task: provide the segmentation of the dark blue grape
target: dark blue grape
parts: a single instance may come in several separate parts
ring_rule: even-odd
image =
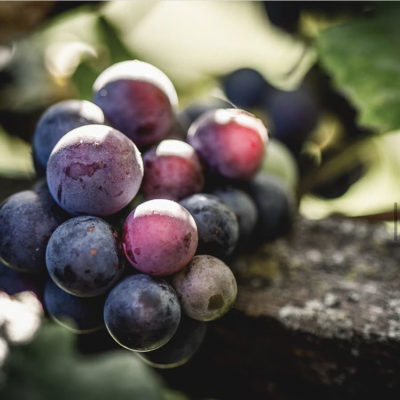
[[[57,228],[51,237],[46,250],[46,264],[49,273],[54,282],[65,291],[76,296],[87,297],[96,296],[106,292],[120,276],[122,268],[119,245],[116,233],[108,223],[98,217],[86,216],[81,216],[69,220]]]
[[[273,136],[277,139],[282,142],[295,154],[299,153],[305,140],[317,125],[319,117],[319,110],[315,100],[311,93],[304,88],[300,88],[293,91],[280,91],[270,98],[267,107],[268,112],[271,120]]]
[[[105,298],[104,296],[89,298],[82,298],[71,295],[63,291],[53,282],[49,280],[46,285],[44,293],[44,306],[51,317],[59,324],[77,333],[88,333],[97,330],[104,326],[103,313]]]
[[[47,190],[44,188],[38,192],[30,190],[16,193],[5,200],[0,207],[0,259],[8,266],[17,270],[32,272],[45,272],[45,252],[48,241],[53,231],[68,217],[55,203]]]
[[[295,212],[295,200],[294,195],[287,185],[281,180],[275,176],[259,173],[255,178],[246,185],[246,189],[252,198],[257,208],[258,214],[258,221],[255,232],[254,239],[254,243],[259,242],[264,242],[273,240],[286,234],[290,231],[293,223]]]
[[[43,114],[38,123],[33,138],[33,152],[35,163],[37,166],[37,170],[45,171],[50,154],[56,144],[65,134],[74,129],[81,126],[91,124],[105,124],[105,119],[102,110],[97,106],[90,102],[82,100],[67,100],[56,104],[51,107]]]
[[[112,337],[122,346],[134,351],[147,351],[154,350],[166,344],[176,332],[180,321],[181,311],[177,296],[173,288],[164,280],[156,279],[144,274],[137,274],[126,278],[117,285],[109,294],[106,301],[104,311],[104,320],[107,328]]]
[[[265,97],[272,88],[268,84],[262,75],[256,70],[249,68],[242,68],[232,72],[223,79],[223,85],[225,93],[229,100],[237,107],[246,109],[256,107],[262,104]]]
[[[189,361],[199,348],[205,336],[207,327],[205,322],[197,321],[183,315],[182,316],[179,326],[175,334],[167,344],[156,350],[138,354],[146,363],[153,367],[165,369],[178,367]]]
[[[257,223],[257,209],[251,197],[243,191],[230,186],[228,186],[216,190],[212,193],[232,209],[237,218],[239,229],[239,242],[246,241],[251,235]]]
[[[209,254],[221,258],[225,258],[233,252],[237,243],[239,235],[239,228],[236,216],[233,211],[216,197],[208,194],[196,194],[182,200],[180,203],[184,207],[191,213],[196,223],[198,231],[198,247],[197,254]]]

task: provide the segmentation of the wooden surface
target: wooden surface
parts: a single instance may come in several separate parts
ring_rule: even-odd
[[[163,372],[164,377],[171,386],[185,390],[195,396],[214,396],[221,399],[350,399],[377,396],[383,399],[400,398],[400,244],[383,225],[345,219],[333,218],[320,221],[299,220],[291,237],[265,246],[254,255],[240,258],[233,265],[239,284],[239,294],[235,309],[221,320],[210,324],[206,340],[196,357],[187,366]]]

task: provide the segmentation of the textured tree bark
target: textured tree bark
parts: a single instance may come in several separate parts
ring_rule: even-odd
[[[291,237],[266,245],[253,255],[241,257],[231,264],[239,281],[239,296],[234,310],[221,320],[210,324],[206,340],[194,359],[184,367],[163,372],[164,377],[170,385],[199,397],[212,396],[222,399],[339,399],[370,398],[377,396],[384,399],[400,398],[400,245],[384,225],[339,218],[317,221],[299,220]]]

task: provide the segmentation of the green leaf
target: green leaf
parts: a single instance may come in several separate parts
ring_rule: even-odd
[[[158,400],[165,399],[158,379],[151,370],[147,367],[131,352],[122,350],[104,353],[89,357],[78,356],[73,350],[73,334],[56,325],[44,323],[37,336],[30,344],[13,348],[10,355],[5,364],[3,372],[5,374],[4,385],[0,387],[0,398],[5,399],[32,400],[69,400],[73,399],[96,400],[130,400],[135,399]]]
[[[30,146],[25,142],[17,137],[8,135],[0,126],[0,176],[3,176],[17,178],[29,178],[34,176],[34,172]]]
[[[206,79],[222,75],[241,67],[254,67],[276,84],[289,88],[297,85],[315,60],[314,51],[302,41],[275,28],[268,21],[261,5],[256,2],[226,2],[200,1],[192,2],[149,1],[145,2],[107,2],[102,10],[103,16],[121,31],[121,40],[143,60],[152,63],[162,69],[171,79],[180,91]]]
[[[326,200],[310,195],[303,196],[300,206],[301,213],[308,218],[314,219],[323,218],[329,215],[336,214],[358,217],[392,211],[395,203],[400,203],[400,182],[399,178],[400,162],[398,155],[398,150],[400,146],[400,130],[386,135],[381,135],[371,139],[366,139],[360,146],[359,150],[354,148],[343,153],[343,156],[358,157],[362,155],[366,161],[370,157],[368,170],[365,176],[358,181],[342,196],[338,198],[330,200]]]
[[[320,34],[317,40],[317,46],[321,63],[331,75],[338,88],[343,91],[360,111],[359,122],[364,125],[385,132],[392,131],[400,128],[400,48],[400,7],[397,3],[378,4],[375,14],[328,29]]]

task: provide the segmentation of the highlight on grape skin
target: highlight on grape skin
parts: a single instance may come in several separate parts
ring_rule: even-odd
[[[198,254],[209,254],[217,257],[224,258],[232,254],[237,244],[239,237],[239,227],[236,216],[232,210],[215,196],[202,193],[198,193],[181,200],[180,204],[188,210],[193,217],[196,223],[198,232]]]
[[[112,125],[133,140],[139,148],[147,147],[165,138],[174,121],[174,113],[178,103],[177,95],[174,86],[167,76],[160,70],[152,65],[138,60],[120,62],[113,65],[107,69],[98,77],[93,86],[94,96],[94,101],[102,110]]]
[[[39,273],[45,271],[45,252],[48,240],[53,232],[66,218],[65,213],[59,208],[50,195],[47,190],[33,191],[29,190],[16,193],[7,198],[2,204],[0,208],[0,260],[9,267],[22,271]]]
[[[47,109],[41,117],[37,125],[33,138],[32,147],[35,163],[40,171],[45,171],[50,154],[57,143],[66,133],[78,127],[91,124],[105,124],[105,119],[104,114],[100,108],[91,102],[83,100],[66,100],[55,104]]]
[[[166,344],[174,335],[178,327],[181,315],[181,308],[175,291],[166,281],[141,274],[137,274],[126,278],[113,288],[107,297],[104,309],[104,320],[107,328],[112,337],[122,346],[131,350],[140,351],[149,351],[154,350]]]
[[[49,189],[53,197],[59,205],[71,214],[87,214],[101,216],[111,215],[119,211],[133,199],[139,190],[143,176],[143,162],[140,154],[134,143],[120,132],[110,127],[99,125],[87,125],[78,128],[65,135],[57,144],[50,156],[47,169],[47,178]]]
[[[155,368],[166,369],[175,368],[183,365],[189,361],[197,351],[202,343],[206,333],[207,325],[205,322],[194,320],[182,314],[178,329],[170,341],[163,346],[155,350],[147,352],[137,353],[140,358],[147,364]]]
[[[66,292],[76,296],[85,297],[97,296],[104,293],[113,286],[122,273],[122,262],[116,233],[108,223],[97,217],[87,216],[81,216],[70,219],[58,227],[50,238],[46,251],[46,264],[50,276],[57,285]]]
[[[140,271],[150,275],[163,276],[172,274],[183,268],[192,258],[196,252],[198,241],[198,236],[196,224],[193,218],[186,209],[174,201],[162,199],[156,199],[142,203],[131,212],[124,223],[123,230],[122,245],[125,255],[132,266]]]
[[[44,292],[44,305],[47,311],[54,321],[71,331],[77,333],[91,333],[104,327],[103,312],[105,297],[101,296],[89,298],[85,298],[77,297],[67,293],[61,289],[53,282],[49,280],[46,285]]]
[[[215,257],[207,255],[198,255],[181,271],[174,276],[173,281],[173,285],[178,295],[185,313],[191,318],[202,321],[211,321],[221,317],[232,307],[237,295],[237,286],[235,278],[229,267],[222,261]]]
[[[249,179],[258,171],[261,166],[268,137],[267,131],[262,122],[251,114],[245,111],[237,109],[218,109],[207,113],[194,122],[189,129],[188,136],[188,141],[195,149],[203,161],[208,167],[210,171],[219,174],[224,177],[232,179]]]
[[[177,201],[194,193],[200,192],[203,188],[204,184],[204,179],[200,162],[196,153],[190,145],[182,141],[176,140],[164,140],[155,147],[143,155],[144,167],[144,176],[142,185],[142,189],[148,199],[163,198]]]

